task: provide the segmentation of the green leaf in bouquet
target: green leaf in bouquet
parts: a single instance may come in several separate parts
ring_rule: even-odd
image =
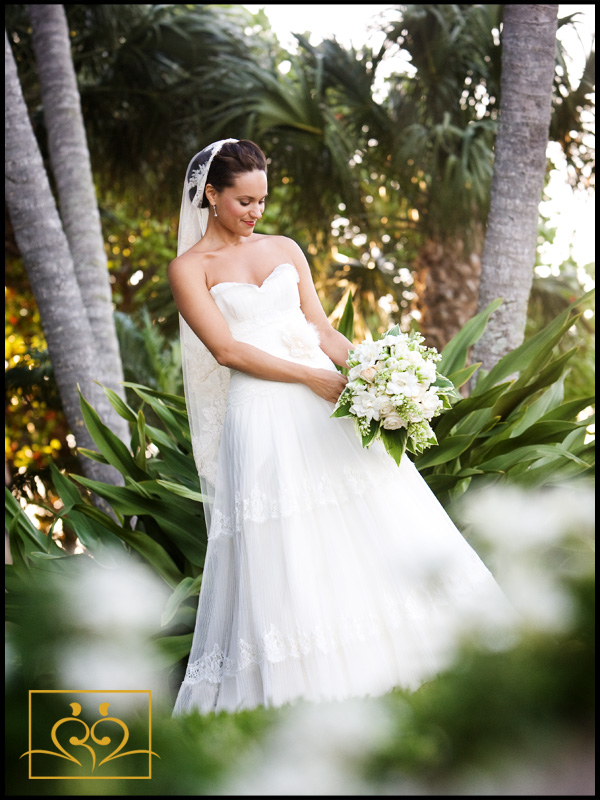
[[[390,430],[381,428],[380,433],[381,440],[388,454],[393,458],[398,466],[407,447],[407,441],[408,437],[406,429]]]
[[[432,435],[421,441],[416,441],[412,438],[408,436],[406,448],[410,453],[418,456],[427,449],[438,444],[438,440],[435,434],[432,431]]]
[[[436,380],[432,384],[434,387],[452,390],[455,388],[453,381],[443,375],[438,374]]]
[[[371,420],[369,430],[367,434],[364,433],[358,429],[361,437],[363,447],[368,447],[373,441],[376,438],[379,431],[379,423],[374,420]]]
[[[352,395],[344,389],[337,402],[334,410],[330,416],[334,418],[352,416],[349,410],[352,404]]]
[[[457,390],[452,380],[440,374],[438,375],[432,386],[439,390],[437,393],[443,404],[443,408],[451,408],[453,402],[459,401],[461,397]]]

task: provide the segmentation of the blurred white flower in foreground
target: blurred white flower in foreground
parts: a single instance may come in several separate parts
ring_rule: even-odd
[[[149,633],[156,631],[160,623],[160,618],[169,594],[166,585],[148,569],[139,564],[121,561],[117,567],[96,569],[70,582],[66,588],[64,600],[68,603],[70,616],[74,624],[99,633],[106,632],[113,636]]]
[[[160,628],[160,619],[169,595],[168,587],[149,569],[131,559],[124,560],[121,556],[115,568],[94,568],[72,577],[67,585],[60,587],[59,598],[69,622],[69,632],[66,641],[62,642],[58,656],[62,683],[70,687],[96,689],[149,690],[159,693],[163,682],[158,679],[162,666],[160,653],[151,638]]]
[[[237,767],[235,778],[229,780],[217,794],[230,795],[345,795],[370,794],[371,788],[359,772],[364,754],[388,740],[392,732],[392,716],[381,702],[370,699],[316,704],[302,702],[286,710],[284,717],[261,745],[261,749]]]
[[[594,491],[588,487],[562,485],[527,491],[514,486],[503,485],[468,494],[461,505],[461,520],[472,525],[474,540],[490,550],[490,567],[496,579],[521,617],[524,628],[547,632],[567,630],[573,619],[573,600],[566,581],[573,577],[582,577],[594,571],[593,535],[595,514]]]

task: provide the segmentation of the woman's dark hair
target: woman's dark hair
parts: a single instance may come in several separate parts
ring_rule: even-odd
[[[249,140],[239,140],[239,141],[225,143],[214,158],[211,164],[206,181],[206,185],[210,184],[219,192],[234,185],[236,177],[245,172],[251,172],[256,170],[267,171],[266,157],[260,148],[253,142]],[[190,164],[189,175],[207,160],[208,155],[202,151],[198,155],[198,160]],[[193,186],[190,190],[190,201],[194,198],[197,189]],[[205,194],[202,200],[201,207],[208,207],[208,201]]]

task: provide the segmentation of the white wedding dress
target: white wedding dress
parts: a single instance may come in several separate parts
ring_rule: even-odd
[[[460,634],[482,623],[491,630],[511,621],[513,611],[485,565],[456,528],[406,454],[398,467],[379,442],[364,450],[351,419],[330,418],[334,406],[301,384],[262,380],[234,371],[231,377],[219,453],[207,552],[191,654],[173,713],[245,710],[259,705],[276,706],[301,698],[318,701],[382,694],[396,687],[415,689],[449,663]],[[334,371],[334,365],[319,347],[317,332],[301,313],[296,267],[283,262],[260,285],[229,282],[216,285],[210,291],[235,337],[281,358]]]

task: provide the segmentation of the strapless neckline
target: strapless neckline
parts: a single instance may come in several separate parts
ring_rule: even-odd
[[[250,287],[258,290],[262,289],[280,268],[286,266],[290,267],[297,272],[297,270],[295,266],[289,262],[284,262],[277,265],[266,277],[260,285],[258,284],[233,281],[225,281],[215,284],[210,288],[209,292],[212,292],[219,287],[238,286]]]

